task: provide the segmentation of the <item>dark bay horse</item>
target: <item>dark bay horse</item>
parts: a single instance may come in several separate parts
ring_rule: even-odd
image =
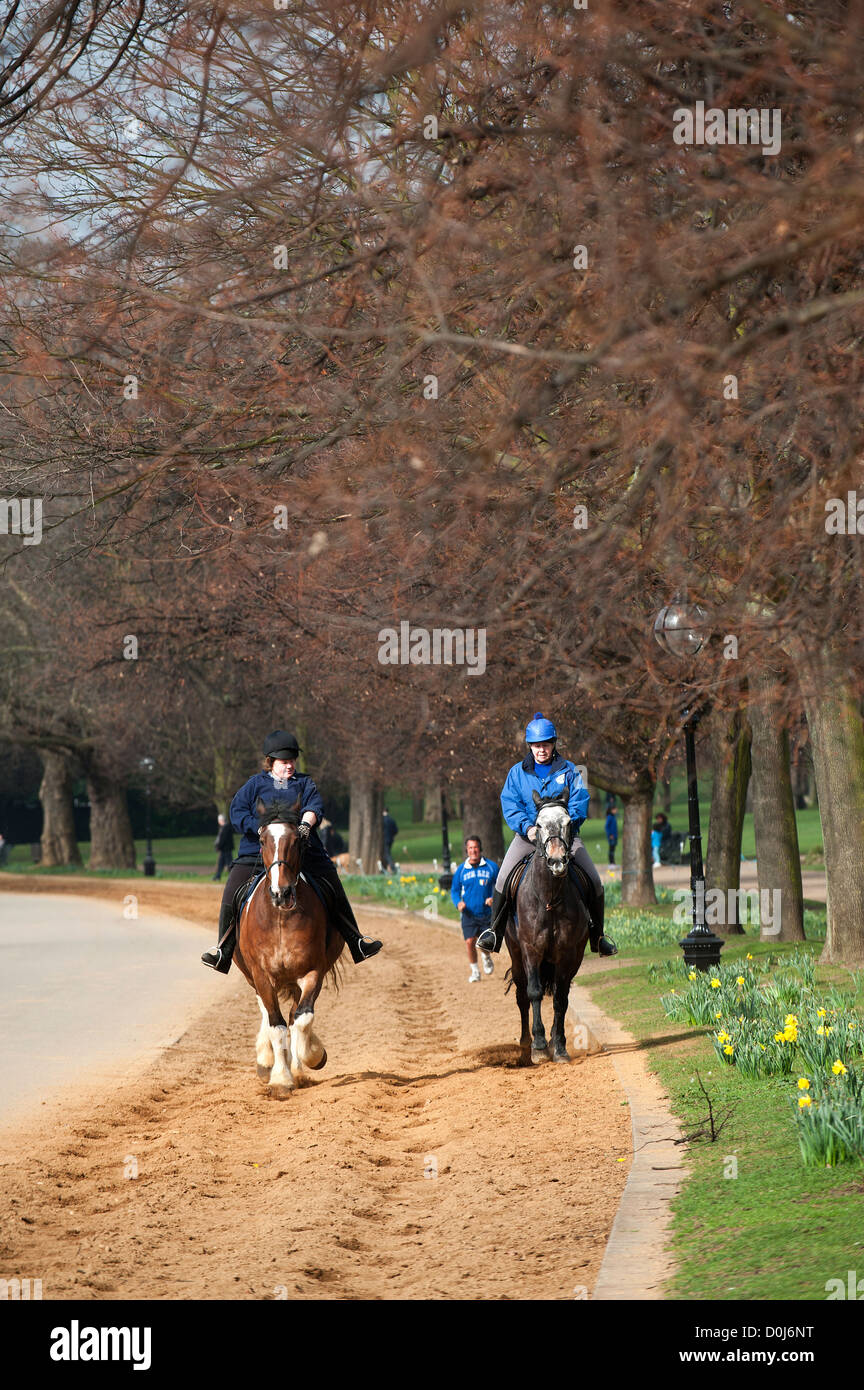
[[[325,909],[315,890],[300,877],[302,843],[298,829],[300,801],[256,805],[265,874],[245,904],[238,920],[234,962],[255,990],[262,1017],[256,1044],[257,1071],[278,1096],[284,1096],[302,1079],[304,1066],[316,1071],[325,1065],[327,1053],[313,1029],[314,1004],[327,977],[333,975],[345,941],[328,923]],[[290,1014],[287,1023],[280,1006],[280,995]]]
[[[564,1022],[571,982],[580,968],[589,936],[589,917],[584,903],[568,872],[573,829],[567,810],[569,791],[565,789],[559,797],[542,799],[535,790],[533,796],[537,811],[535,850],[518,888],[518,927],[508,918],[506,938],[512,963],[511,972],[522,1022],[520,1043],[522,1064],[549,1060],[549,1048],[540,1011],[544,994],[553,997],[552,1058],[557,1063],[570,1061],[566,1048]],[[533,1036],[529,1026],[529,1002],[533,1013]]]

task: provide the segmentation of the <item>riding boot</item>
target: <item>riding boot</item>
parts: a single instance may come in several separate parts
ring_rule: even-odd
[[[327,876],[327,882],[333,885],[335,899],[332,917],[333,924],[345,940],[354,963],[359,963],[377,954],[382,948],[383,942],[364,937],[359,930],[354,914],[338,874],[334,869],[333,879]]]
[[[589,930],[589,940],[591,951],[606,956],[611,956],[617,954],[618,948],[612,940],[604,936],[605,900],[605,895],[601,888],[600,894],[592,890],[588,907],[590,923]]]
[[[218,945],[214,950],[209,950],[202,954],[201,961],[218,972],[227,974],[230,969],[234,950],[236,943],[236,924],[234,918],[233,903],[226,903],[220,910]]]
[[[503,893],[496,888],[493,891],[493,899],[491,907],[491,923],[477,936],[476,943],[478,949],[493,952],[499,952],[502,944],[509,915],[509,905],[506,901]]]

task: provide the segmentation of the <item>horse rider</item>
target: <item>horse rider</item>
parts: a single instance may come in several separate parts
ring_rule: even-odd
[[[205,964],[222,973],[228,973],[236,941],[236,923],[232,919],[236,892],[263,866],[258,835],[259,821],[255,808],[260,798],[265,805],[277,798],[293,801],[299,798],[300,821],[298,829],[302,842],[302,868],[307,877],[326,880],[333,888],[335,899],[333,923],[345,940],[355,964],[374,956],[382,947],[382,942],[364,937],[360,932],[337,869],[323,848],[316,827],[323,817],[323,802],[313,778],[296,770],[296,760],[300,750],[295,735],[277,729],[266,738],[263,749],[264,758],[263,769],[251,777],[234,796],[230,808],[230,822],[241,837],[237,858],[231,866],[222,899],[217,947],[204,953],[201,958]]]
[[[617,954],[617,945],[604,935],[604,888],[599,875],[579,835],[589,804],[589,794],[577,769],[557,751],[557,732],[554,724],[537,712],[524,731],[529,754],[510,769],[501,794],[501,804],[505,820],[514,832],[514,837],[506,852],[496,881],[492,904],[492,924],[477,937],[477,948],[487,951],[499,951],[503,940],[509,909],[503,899],[503,890],[514,866],[533,852],[537,833],[536,810],[532,794],[535,790],[542,798],[557,797],[565,788],[569,790],[568,812],[574,831],[570,852],[571,859],[582,870],[590,885],[590,899],[586,904],[591,921],[589,937],[592,952],[607,956]]]

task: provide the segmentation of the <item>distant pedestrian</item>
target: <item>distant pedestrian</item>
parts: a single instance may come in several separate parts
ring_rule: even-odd
[[[222,872],[230,867],[234,854],[234,837],[232,827],[228,822],[225,815],[220,813],[217,818],[219,827],[214,844],[219,856],[216,871],[213,876],[214,881],[220,881]]]
[[[382,824],[382,872],[390,871],[395,872],[396,866],[392,856],[392,846],[399,828],[395,820],[390,814],[386,806],[383,811]]]
[[[0,868],[4,867],[8,864],[9,852],[9,846],[4,836],[0,832]]]
[[[654,867],[661,865],[660,849],[664,839],[664,831],[668,834],[668,822],[666,816],[662,813],[658,813],[654,819],[651,835],[652,861]]]
[[[479,933],[491,924],[492,890],[500,867],[493,861],[482,857],[482,846],[479,837],[469,837],[465,840],[466,858],[455,872],[451,889],[452,900],[461,914],[462,930],[471,967],[469,983],[481,981],[476,940]],[[494,964],[488,951],[481,951],[484,974],[493,974]]]
[[[609,849],[609,865],[615,865],[615,851],[618,839],[618,824],[615,803],[613,802],[608,809],[605,821],[605,832]]]

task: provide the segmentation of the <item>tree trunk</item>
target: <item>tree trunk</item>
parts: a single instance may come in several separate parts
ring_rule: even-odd
[[[422,821],[424,816],[424,799],[422,795],[411,795],[411,812],[412,822],[417,823]]]
[[[623,803],[622,850],[622,905],[635,906],[645,906],[657,902],[653,879],[652,857],[650,840],[654,791],[654,782],[651,778],[650,786],[622,797]]]
[[[484,856],[500,864],[503,858],[504,850],[500,789],[497,782],[485,784],[473,779],[465,796],[465,812],[463,820],[464,836],[479,835]],[[454,846],[454,858],[457,862],[461,857],[461,847]]]
[[[70,756],[64,751],[40,749],[44,770],[39,793],[43,811],[43,826],[41,838],[41,864],[47,867],[62,865],[81,865],[82,861],[75,830],[72,792],[73,780]]]
[[[750,730],[745,717],[739,709],[731,716],[723,716],[721,723],[715,724],[713,741],[713,782],[706,855],[706,891],[721,890],[728,905],[730,888],[735,891],[734,908],[727,923],[713,928],[721,935],[744,934],[739,921],[737,892],[740,886],[740,869],[742,834],[747,792],[751,771],[751,751]]]
[[[89,868],[136,868],[136,853],[129,816],[125,787],[117,783],[114,778],[91,763],[87,770],[87,786],[90,803],[90,849]]]
[[[440,785],[439,780],[435,779],[427,783],[424,800],[423,822],[427,824],[435,824],[440,823],[441,808]]]
[[[804,941],[802,876],[790,768],[789,733],[781,726],[777,679],[767,672],[749,677],[751,700],[749,712],[752,733],[753,807],[760,903],[778,901],[781,921],[763,924],[760,933],[762,940]]]
[[[666,814],[667,818],[671,816],[672,807],[671,784],[669,777],[662,777],[660,784],[660,808],[662,812]]]
[[[368,773],[359,773],[351,776],[350,788],[349,843],[349,871],[370,874],[378,873],[383,849],[382,826],[384,791]]]
[[[797,639],[789,642],[800,668],[801,683],[810,735],[823,840],[828,890],[826,941],[821,960],[856,967],[864,965],[864,728],[849,667],[848,655],[836,640],[826,642],[820,647],[808,647]]]

